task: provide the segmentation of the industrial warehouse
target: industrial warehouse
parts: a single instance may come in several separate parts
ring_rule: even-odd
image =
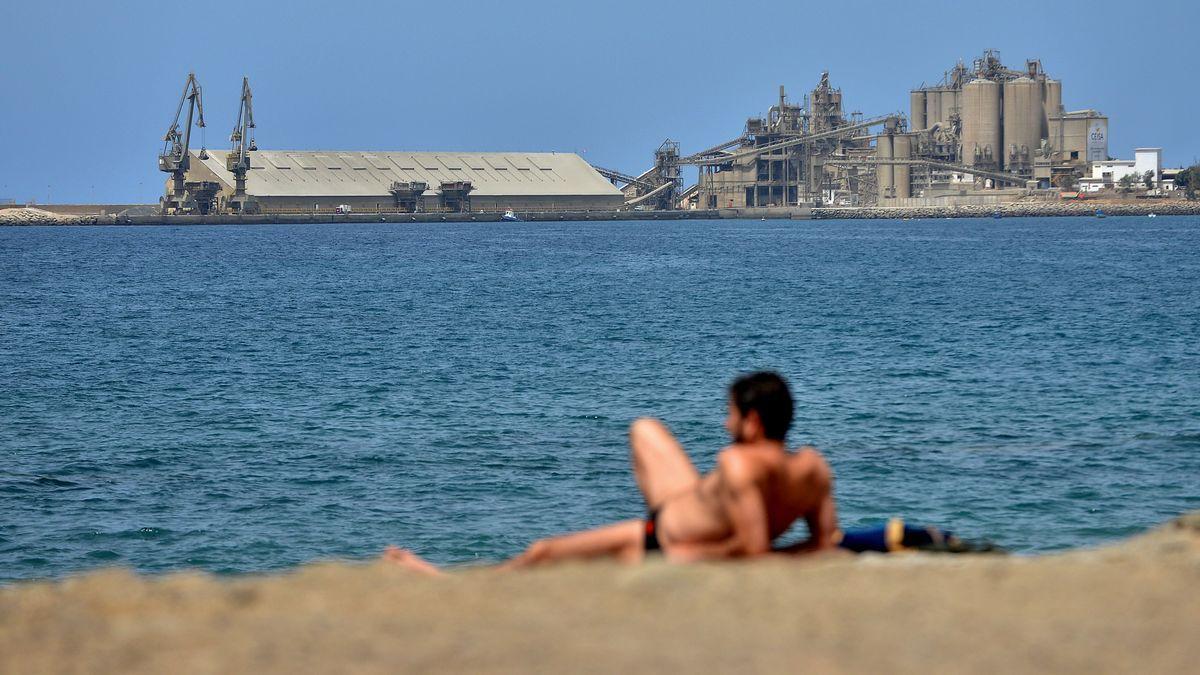
[[[1138,162],[1112,160],[1108,153],[1108,117],[1091,108],[1068,110],[1063,104],[1063,82],[1050,76],[1037,59],[1026,60],[1020,68],[1008,68],[993,49],[967,63],[960,60],[931,83],[911,89],[907,111],[868,115],[846,109],[847,97],[826,72],[798,104],[790,101],[783,86],[764,116],[749,118],[737,136],[698,152],[683,154],[677,141],[665,140],[653,153],[652,166],[638,174],[591,165],[574,153],[516,152],[285,151],[257,149],[250,84],[245,80],[230,151],[190,148],[191,128],[205,126],[201,89],[193,74],[189,76],[159,158],[159,168],[170,175],[160,207],[163,214],[237,214],[340,213],[417,214],[653,211],[669,218],[671,211],[746,212],[751,209],[792,213],[824,207],[958,207],[1008,204],[1030,199],[1054,199],[1113,187],[1113,176],[1137,171],[1149,190],[1158,191],[1168,170],[1143,160],[1152,149],[1140,149]],[[684,169],[693,169],[696,181],[688,186]]]
[[[623,194],[577,155],[554,153],[446,153],[262,151],[252,153],[245,189],[259,211],[279,213],[328,211],[421,213],[428,212],[578,210],[616,210],[624,204]],[[208,151],[204,160],[193,150],[187,184],[207,185],[210,208],[223,209],[234,195],[236,179],[226,166],[226,152]]]
[[[261,151],[256,148],[251,88],[244,78],[238,119],[230,138],[234,147],[228,151],[193,150],[189,147],[191,127],[205,127],[201,89],[194,75],[190,73],[159,159],[159,169],[171,175],[162,204],[164,214],[256,213],[462,213],[476,211],[613,211],[624,206],[624,195],[577,155],[569,153],[499,153],[311,151]],[[179,123],[186,108],[182,132]]]

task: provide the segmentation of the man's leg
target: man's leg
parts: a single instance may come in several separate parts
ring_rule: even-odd
[[[403,567],[412,571],[431,576],[438,576],[444,574],[438,567],[426,561],[410,551],[393,546],[388,546],[382,556],[382,560]]]
[[[525,552],[501,564],[497,568],[503,570],[514,569],[571,559],[587,559],[601,557],[612,557],[623,563],[639,562],[643,556],[644,521],[635,519],[621,522],[591,530],[563,535],[534,542]],[[430,575],[439,575],[443,572],[435,566],[405,549],[389,546],[382,556],[384,560],[414,571]]]
[[[630,428],[631,457],[636,480],[649,508],[654,509],[676,494],[692,488],[701,477],[682,447],[661,422],[646,417],[634,421]]]
[[[640,520],[629,520],[591,530],[554,537],[535,542],[523,553],[501,565],[501,569],[512,569],[571,559],[587,559],[601,557],[613,557],[621,562],[630,563],[641,561],[643,553],[644,522]]]

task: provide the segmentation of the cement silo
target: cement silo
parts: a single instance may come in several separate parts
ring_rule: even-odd
[[[1043,83],[1043,105],[1044,111],[1042,131],[1043,137],[1050,139],[1052,146],[1054,142],[1054,136],[1051,132],[1051,119],[1059,115],[1061,110],[1062,96],[1062,81],[1047,78]]]
[[[1030,167],[1034,156],[1040,145],[1042,120],[1044,113],[1040,84],[1029,77],[1022,77],[1005,82],[1003,89],[1003,119],[1004,168],[1013,170]]]
[[[934,124],[942,122],[941,113],[941,92],[938,90],[925,90],[926,99],[926,128],[931,128]]]
[[[928,128],[926,121],[926,92],[922,90],[915,90],[910,93],[910,128],[914,130],[920,130]]]
[[[875,165],[880,202],[892,195],[894,186],[893,173],[893,165],[881,163]],[[889,160],[893,158],[892,136],[888,134],[882,134],[877,138],[876,155],[877,160]]]
[[[893,168],[893,181],[895,189],[895,196],[899,199],[906,199],[911,196],[910,185],[911,185],[910,166],[906,164],[896,164]],[[898,134],[893,137],[893,155],[895,159],[911,159],[912,136],[907,134]]]
[[[962,92],[963,107],[962,112],[962,164],[998,167],[1003,150],[1001,139],[1001,84],[978,77],[964,85]]]
[[[942,91],[940,99],[941,109],[941,121],[946,122],[951,119],[951,115],[955,112],[959,105],[958,96],[959,92],[956,90],[949,89]]]

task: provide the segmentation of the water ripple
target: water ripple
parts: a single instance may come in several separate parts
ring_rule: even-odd
[[[789,375],[797,394],[794,442],[818,444],[834,462],[843,523],[870,525],[898,513],[1029,552],[1100,543],[1200,506],[1200,219],[1026,219],[1021,221],[564,223],[530,224],[0,229],[0,442],[6,466],[0,472],[0,580],[56,576],[115,563],[153,572],[196,567],[220,573],[281,569],[315,559],[370,556],[389,543],[403,543],[439,561],[496,559],[516,552],[530,539],[641,514],[625,443],[629,420],[651,414],[666,419],[704,470],[723,443],[724,384],[738,371],[769,366]]]

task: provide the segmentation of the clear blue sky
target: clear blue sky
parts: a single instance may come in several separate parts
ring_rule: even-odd
[[[907,109],[908,90],[987,48],[996,48],[1012,67],[1039,57],[1050,74],[1062,80],[1067,109],[1094,107],[1110,116],[1110,154],[1131,158],[1134,146],[1162,146],[1167,165],[1189,164],[1200,155],[1195,123],[1200,100],[1196,68],[1200,2],[1168,0],[1145,4],[1106,1],[845,3],[825,2],[668,2],[511,0],[507,2],[223,2],[63,2],[11,2],[0,13],[0,198],[62,202],[154,202],[163,189],[155,159],[188,70],[195,70],[204,88],[208,147],[227,147],[243,73],[254,87],[259,147],[266,149],[500,150],[576,151],[597,164],[632,172],[648,167],[653,150],[666,137],[679,140],[687,153],[738,135],[746,117],[764,113],[783,83],[797,101],[827,68],[850,109],[873,114]]]

